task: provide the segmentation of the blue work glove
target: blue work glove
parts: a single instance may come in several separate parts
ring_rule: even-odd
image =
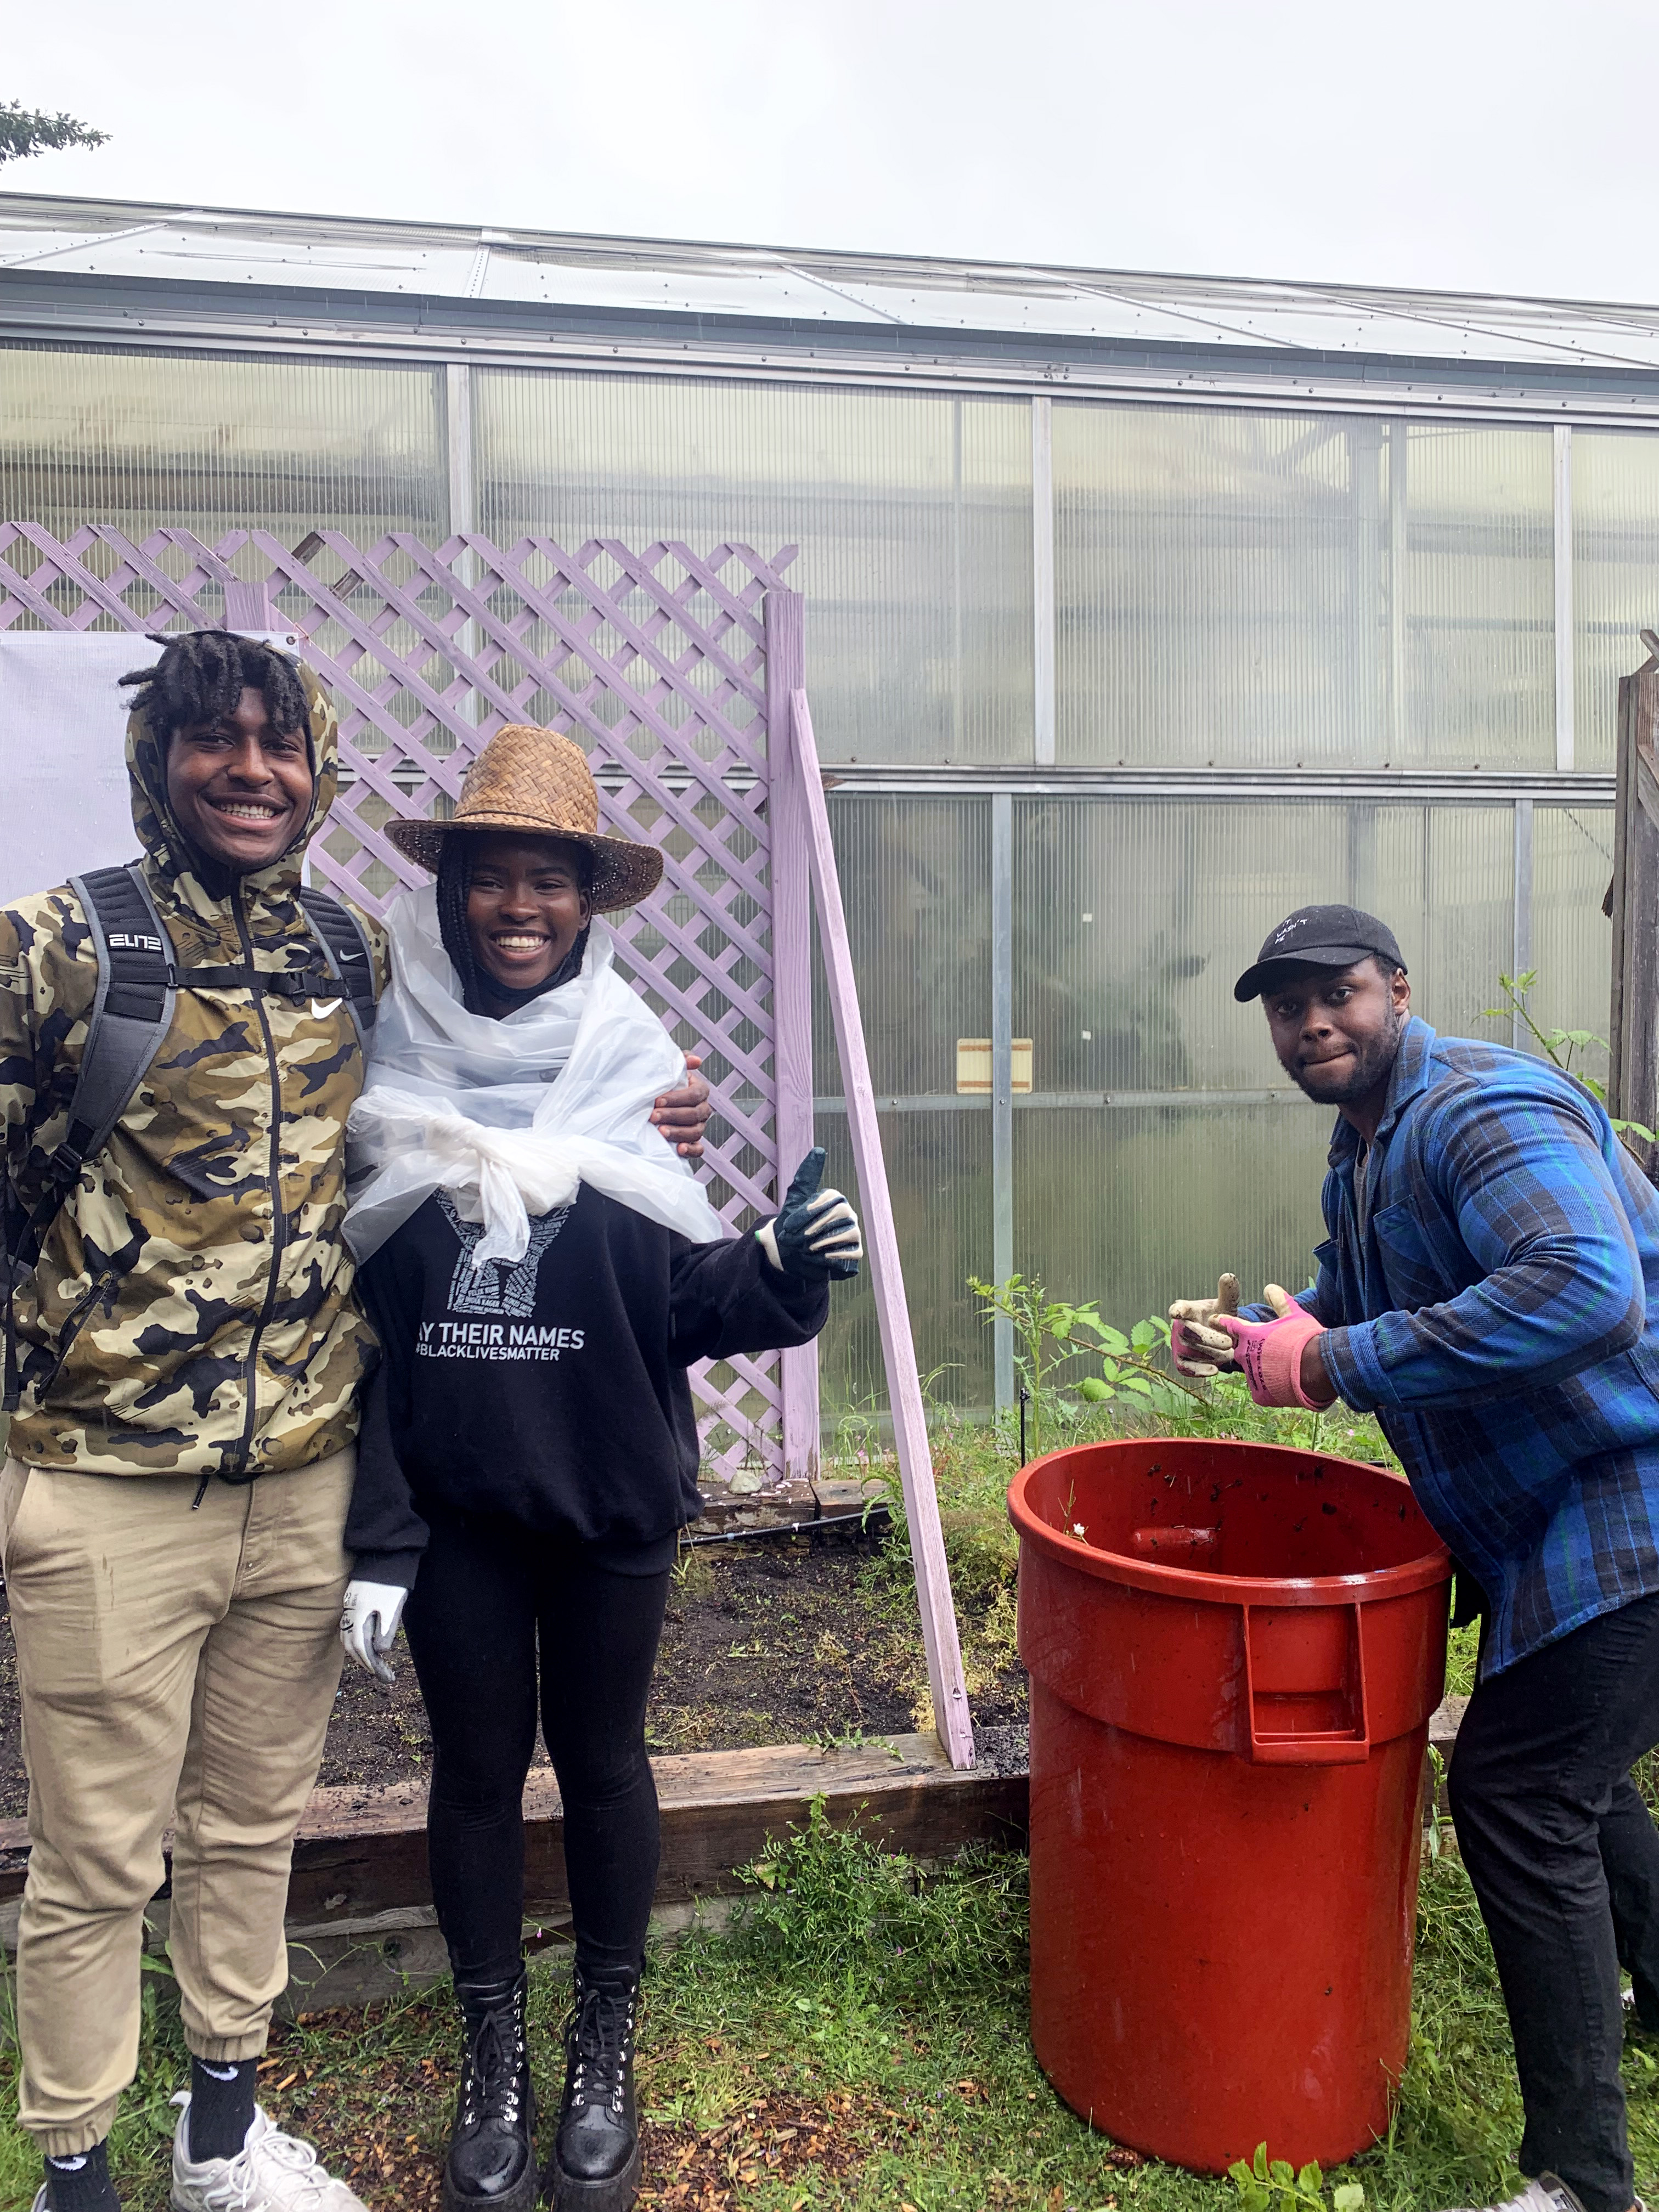
[[[770,1265],[794,1278],[830,1277],[844,1280],[856,1278],[863,1249],[859,1218],[851,1203],[840,1191],[819,1189],[826,1157],[823,1147],[816,1147],[806,1155],[794,1173],[779,1213],[757,1228],[755,1234]]]

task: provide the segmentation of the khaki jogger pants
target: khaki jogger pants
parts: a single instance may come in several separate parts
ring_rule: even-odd
[[[164,1878],[163,1831],[174,1824],[170,1944],[188,2047],[208,2061],[238,2062],[264,2051],[270,2012],[288,1977],[283,1921],[294,1834],[316,1776],[343,1659],[337,1629],[349,1563],[341,1541],[356,1457],[349,1449],[307,1468],[235,1486],[213,1480],[193,1511],[198,1477],[110,1477],[32,1467],[9,1457],[0,1475],[0,1542],[17,1655],[32,1849],[19,1930],[18,2010],[23,2068],[19,2119],[48,2155],[83,2153],[106,2135],[137,2062],[143,1911]]]

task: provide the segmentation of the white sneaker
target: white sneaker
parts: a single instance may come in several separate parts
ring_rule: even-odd
[[[174,2212],[367,2212],[367,2208],[345,2182],[334,2178],[319,2166],[313,2147],[276,2129],[263,2108],[258,2106],[242,2150],[235,2158],[191,2161],[187,2154],[188,2092],[181,2092],[171,2100],[183,2108],[174,2136],[171,2201]]]
[[[1583,2212],[1583,2208],[1571,2190],[1556,2176],[1548,2174],[1527,2181],[1520,2192],[1498,2206],[1486,2208],[1459,2208],[1459,2212]],[[1639,2197],[1636,2202],[1639,2212],[1644,2212]]]

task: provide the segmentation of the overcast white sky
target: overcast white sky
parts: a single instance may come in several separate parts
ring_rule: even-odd
[[[110,146],[0,167],[0,188],[643,234],[1628,300],[1659,301],[1654,112],[1659,0],[1399,0],[1368,8],[1328,0],[700,0],[331,1],[303,8],[104,0],[0,0],[0,99],[73,113],[113,133]]]

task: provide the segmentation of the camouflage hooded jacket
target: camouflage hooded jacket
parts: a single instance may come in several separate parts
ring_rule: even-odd
[[[310,1464],[349,1443],[356,1430],[356,1391],[374,1358],[373,1339],[350,1299],[352,1267],[338,1232],[344,1208],[343,1126],[364,1072],[349,1002],[291,1001],[234,989],[179,990],[171,1029],[105,1150],[82,1170],[13,1302],[23,1389],[9,1447],[23,1462],[101,1474],[247,1476]],[[280,860],[216,896],[199,874],[167,806],[161,750],[138,714],[128,722],[127,760],[144,872],[180,967],[247,964],[268,969],[314,965],[315,940],[297,896],[302,853],[336,794],[337,729],[331,702],[305,669],[315,790],[307,826]],[[41,1195],[45,1164],[64,1137],[96,986],[96,957],[81,902],[62,887],[0,908],[0,1126],[24,1206]],[[384,980],[384,942],[371,930],[379,979]]]

